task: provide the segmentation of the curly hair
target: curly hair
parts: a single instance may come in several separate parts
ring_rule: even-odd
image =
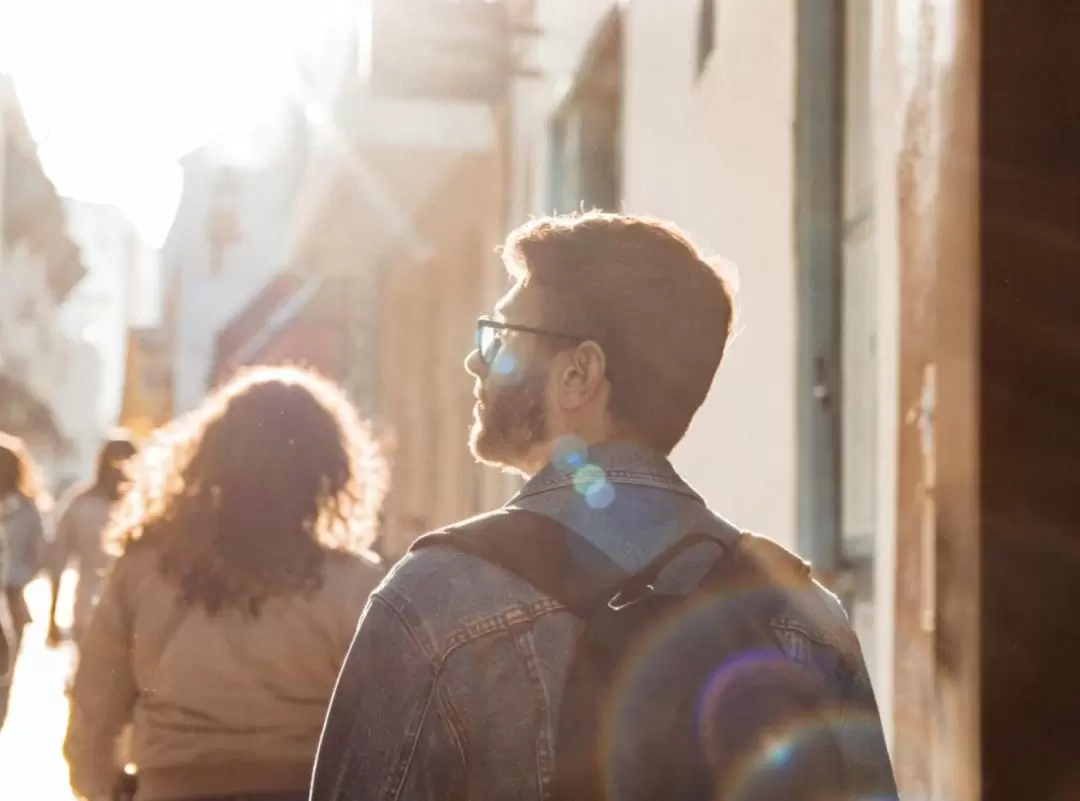
[[[321,587],[324,561],[331,551],[367,551],[373,539],[385,484],[385,467],[373,437],[339,387],[315,373],[298,367],[249,367],[209,397],[198,409],[159,430],[126,465],[128,484],[112,520],[110,542],[122,552],[137,543],[156,550],[162,575],[178,584],[185,602],[203,605],[210,614],[232,607],[257,616],[262,603],[271,597],[314,592]]]
[[[36,504],[43,512],[51,506],[52,501],[36,463],[22,439],[7,433],[0,431],[0,498],[10,492],[17,492]]]

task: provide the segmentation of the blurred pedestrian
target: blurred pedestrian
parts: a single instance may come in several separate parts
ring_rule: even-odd
[[[370,599],[332,700],[313,781],[312,801],[383,801],[387,799],[516,799],[520,801],[842,799],[896,798],[885,741],[859,644],[836,597],[811,579],[807,565],[775,543],[744,533],[714,514],[668,461],[710,390],[734,325],[733,295],[724,280],[683,232],[665,221],[617,214],[591,213],[536,220],[511,233],[502,252],[514,286],[477,325],[476,348],[466,360],[476,399],[471,444],[476,459],[526,476],[525,486],[503,508],[421,538]]]
[[[10,690],[10,680],[20,648],[23,631],[32,618],[24,596],[25,588],[41,569],[45,550],[42,515],[52,503],[44,487],[38,468],[24,442],[19,438],[0,432],[0,586],[3,596],[0,629],[0,726],[6,717]]]
[[[92,483],[70,488],[59,506],[58,518],[50,556],[52,595],[49,616],[49,642],[55,645],[61,638],[56,622],[56,610],[62,576],[70,563],[74,562],[79,575],[74,597],[71,635],[76,642],[80,639],[92,608],[97,599],[109,560],[105,545],[105,532],[112,509],[119,497],[124,479],[124,463],[136,453],[135,445],[127,436],[109,439],[101,449],[97,460],[96,474]]]
[[[315,374],[296,368],[256,368],[242,374],[141,448],[128,470],[131,480],[114,518],[113,534],[122,553],[113,564],[81,644],[65,751],[75,792],[90,799],[108,796],[123,774],[115,754],[119,734],[131,722],[138,799],[305,799],[322,720],[357,620],[381,573],[375,559],[366,555],[383,490],[383,468],[372,438],[339,388]]]

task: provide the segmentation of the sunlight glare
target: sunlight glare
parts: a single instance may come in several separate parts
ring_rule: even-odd
[[[263,121],[269,109],[283,107],[296,88],[294,59],[320,19],[315,4],[289,0],[97,0],[0,0],[0,71],[11,73],[31,131],[40,144],[42,161],[61,194],[87,200],[114,203],[126,211],[153,247],[161,244],[175,210],[181,188],[176,160],[214,136],[241,133]]]

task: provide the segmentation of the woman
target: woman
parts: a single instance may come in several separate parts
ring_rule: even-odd
[[[32,620],[24,598],[24,590],[40,569],[44,548],[43,529],[41,512],[49,505],[49,497],[43,490],[36,465],[22,440],[0,431],[0,587],[2,591],[0,615],[0,727],[6,718],[11,678],[25,626]]]
[[[49,617],[49,641],[54,643],[60,640],[55,617],[61,577],[70,562],[77,562],[78,576],[73,609],[72,637],[78,643],[100,590],[108,560],[105,548],[104,533],[113,506],[119,498],[123,479],[123,464],[136,453],[135,445],[128,438],[114,438],[105,443],[98,456],[95,480],[91,486],[72,489],[59,517],[55,535],[51,562],[52,600]]]
[[[327,704],[362,608],[381,575],[374,559],[365,557],[382,493],[382,466],[370,436],[337,386],[297,368],[258,368],[241,375],[143,449],[129,466],[130,482],[112,524],[122,554],[114,563],[83,639],[72,694],[72,711],[65,747],[73,788],[85,798],[107,797],[122,773],[115,756],[118,737],[130,721],[139,801],[236,798],[284,801],[304,799]]]

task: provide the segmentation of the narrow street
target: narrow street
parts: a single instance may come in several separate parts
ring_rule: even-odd
[[[0,734],[0,797],[7,801],[70,801],[73,797],[68,785],[67,770],[61,751],[67,716],[67,702],[63,692],[64,684],[72,663],[73,651],[69,645],[50,650],[45,644],[49,594],[47,581],[40,579],[28,588],[28,597],[35,619],[27,631],[22,654],[18,666],[12,695],[9,719]],[[61,597],[61,610],[69,609],[69,597]]]

